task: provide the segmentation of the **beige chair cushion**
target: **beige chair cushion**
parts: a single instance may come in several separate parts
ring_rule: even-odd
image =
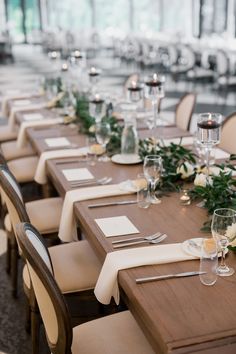
[[[85,240],[60,245],[49,248],[49,252],[51,256],[54,272],[55,278],[60,288],[63,293],[68,293],[92,289],[94,288],[100,272],[101,268],[101,264],[88,242]]]
[[[74,242],[51,247],[48,248],[52,261],[55,279],[63,294],[82,291],[92,289],[94,288],[101,269],[101,264],[86,240]],[[24,266],[23,275],[24,285],[29,289],[30,283],[28,269]]]
[[[47,198],[26,203],[25,206],[31,223],[42,235],[52,233],[58,232],[60,221],[63,202],[62,198],[58,197],[53,198]]]
[[[13,160],[8,162],[8,166],[10,170],[15,177],[19,184],[20,183],[24,183],[33,181],[39,158],[35,156],[31,156],[33,157],[18,158],[20,159]]]
[[[154,354],[155,353],[130,312],[131,311],[125,311],[120,313],[119,313],[88,322],[73,328],[73,333],[72,354],[90,354],[92,353],[101,354]]]
[[[14,141],[5,142],[1,144],[1,147],[2,153],[6,161],[8,161],[19,158],[28,156],[32,156],[35,155],[35,152],[30,144],[28,144],[24,147],[21,148],[17,147],[17,143],[15,139]]]
[[[17,129],[13,129],[13,130],[7,125],[2,125],[4,126],[0,126],[0,142],[2,142],[11,140],[15,140],[17,137]]]
[[[60,221],[63,202],[62,198],[58,197],[53,198],[47,198],[26,203],[25,205],[30,221],[38,230],[42,235],[47,234],[54,233],[58,232]],[[4,223],[5,229],[10,232],[12,229],[11,222],[9,214],[5,215]]]

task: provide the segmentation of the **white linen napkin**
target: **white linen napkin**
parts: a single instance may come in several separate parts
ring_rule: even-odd
[[[230,157],[230,153],[227,152],[219,148],[214,148],[213,152],[215,157],[215,159],[228,159]]]
[[[88,152],[88,147],[81,147],[83,148],[71,149],[65,149],[49,151],[46,151],[41,154],[37,167],[34,179],[37,183],[42,184],[48,183],[47,182],[46,169],[46,161],[49,159],[57,158],[70,157],[75,157],[86,156]]]
[[[63,122],[63,118],[50,118],[52,119],[47,119],[31,121],[23,122],[22,123],[20,127],[20,128],[17,140],[17,147],[20,148],[24,147],[26,143],[26,129],[31,127],[38,126],[44,126],[58,124]]]
[[[42,109],[46,107],[46,104],[44,103],[40,103],[36,104],[32,104],[25,106],[13,107],[11,110],[9,118],[8,125],[9,125],[12,130],[15,124],[15,119],[16,113],[23,111],[38,110]]]
[[[11,93],[10,91],[6,94],[7,95],[3,97],[2,102],[2,115],[5,117],[7,117],[9,112],[8,111],[8,106],[7,108],[8,103],[10,100],[19,99],[26,99],[32,97],[32,94],[28,93],[20,93],[20,91],[16,92],[12,91]]]
[[[176,244],[156,245],[157,246],[140,247],[112,252],[108,253],[96,284],[94,292],[98,301],[104,304],[109,304],[112,296],[117,304],[119,304],[120,296],[117,278],[119,270],[132,268],[145,265],[162,264],[196,259],[198,258],[187,254],[183,251],[181,242]]]
[[[77,239],[76,226],[76,222],[73,211],[73,204],[76,202],[87,200],[100,198],[104,197],[124,195],[135,193],[137,189],[135,187],[128,190],[127,189],[123,189],[121,184],[114,184],[112,185],[98,186],[82,188],[79,188],[75,190],[69,191],[66,193],[63,205],[61,218],[59,230],[59,234],[58,235],[61,240],[65,242],[69,242],[73,241]]]

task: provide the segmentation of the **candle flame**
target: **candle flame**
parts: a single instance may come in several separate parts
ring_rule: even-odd
[[[100,95],[99,94],[95,94],[95,101],[99,101],[100,99]]]
[[[158,78],[158,76],[155,72],[153,75],[153,81],[156,82],[157,82]]]
[[[92,74],[96,73],[96,68],[95,67],[91,67],[90,72],[90,73],[94,73]]]
[[[136,88],[137,86],[137,82],[136,81],[132,81],[131,84],[132,88]]]
[[[67,63],[63,63],[62,66],[62,71],[67,71],[68,69],[68,67]]]

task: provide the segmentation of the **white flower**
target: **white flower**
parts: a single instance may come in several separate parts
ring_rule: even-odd
[[[226,237],[230,240],[232,240],[230,244],[231,246],[235,247],[236,245],[236,223],[232,224],[232,225],[227,227],[226,233]]]
[[[181,174],[181,178],[184,179],[188,178],[190,176],[194,173],[194,169],[193,165],[192,165],[188,162],[186,162],[183,164],[179,167],[178,166],[176,172],[179,174]]]
[[[208,177],[205,174],[202,173],[198,174],[197,174],[194,181],[194,185],[197,186],[206,187],[207,183],[208,184],[212,185],[213,182],[211,177],[206,178]]]

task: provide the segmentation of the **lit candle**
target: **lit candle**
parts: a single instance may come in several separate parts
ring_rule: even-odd
[[[180,203],[183,205],[190,205],[191,201],[191,199],[189,195],[188,196],[188,192],[187,190],[183,190],[183,194],[180,198]]]
[[[75,50],[74,53],[74,57],[77,58],[81,58],[82,57],[81,54],[79,50]]]
[[[52,51],[50,56],[52,60],[53,59],[56,59],[58,57],[58,53],[56,51]]]
[[[68,69],[68,64],[67,63],[63,63],[61,67],[62,72],[63,71],[67,71]]]
[[[136,81],[132,81],[131,84],[132,88],[134,88],[134,90],[137,86],[137,82]]]
[[[100,95],[99,94],[95,94],[95,101],[100,101]]]
[[[158,76],[155,72],[153,75],[153,82],[157,82],[158,80]]]

